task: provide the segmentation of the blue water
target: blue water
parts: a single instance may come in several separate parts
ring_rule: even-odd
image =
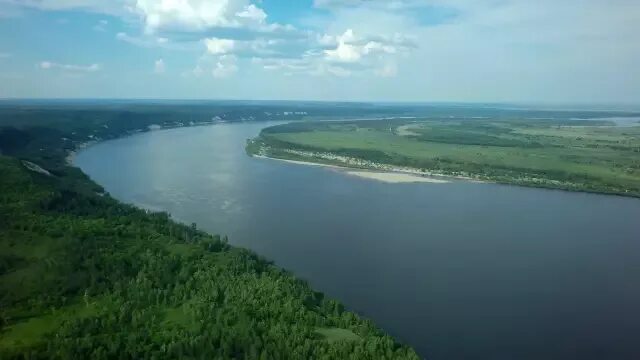
[[[243,149],[246,139],[255,136],[265,124],[227,124],[152,132],[97,144],[78,154],[76,164],[120,200],[152,209],[166,210],[179,220],[196,223],[205,230],[229,235],[231,243],[252,249],[308,281],[317,289],[343,301],[349,308],[370,318],[401,341],[410,344],[426,359],[640,359],[640,199],[457,181],[444,184],[390,184],[348,176],[336,170],[247,157]]]

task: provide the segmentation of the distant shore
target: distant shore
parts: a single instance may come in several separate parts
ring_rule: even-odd
[[[268,159],[301,165],[324,167],[336,170],[347,175],[388,183],[431,183],[436,184],[449,183],[450,181],[444,178],[438,178],[431,176],[425,176],[417,170],[403,169],[392,169],[383,171],[377,170],[372,170],[312,162],[308,161],[294,160],[271,157],[263,155],[251,155],[255,158]],[[448,177],[454,178],[452,175]]]

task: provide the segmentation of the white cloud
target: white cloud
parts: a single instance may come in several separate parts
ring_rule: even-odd
[[[338,44],[336,48],[331,50],[325,50],[326,58],[329,60],[341,62],[354,62],[359,61],[363,54],[363,48],[352,45],[349,42],[354,40],[353,30],[349,29],[344,32],[345,33],[337,37]]]
[[[154,72],[157,74],[161,74],[166,72],[166,65],[163,59],[159,59],[155,61],[154,66]]]
[[[217,78],[223,78],[228,77],[234,74],[238,71],[237,60],[235,56],[229,55],[225,55],[220,57],[214,66],[212,71],[212,75]]]
[[[286,66],[300,67],[292,64],[301,63],[312,72],[347,76],[364,68],[330,65],[322,67],[322,61],[366,65],[371,69],[380,66],[374,58],[395,53],[397,46],[380,37],[361,36],[356,38],[350,28],[342,29],[337,36],[297,30],[294,26],[267,22],[267,13],[255,3],[249,0],[129,0],[102,1],[98,0],[25,0],[21,5],[47,10],[79,9],[89,11],[113,12],[113,7],[118,3],[124,16],[136,15],[144,31],[142,35],[132,35],[122,32],[116,34],[116,39],[138,46],[193,50],[198,42],[204,43],[207,55],[212,55],[215,62],[214,70],[216,74],[225,76],[237,72],[238,62],[229,63],[217,57],[227,55],[243,58],[287,59],[280,62]],[[103,21],[95,25],[94,30],[105,31],[109,22]],[[1,0],[14,2],[18,0]]]
[[[12,57],[12,53],[0,52],[0,60],[3,59],[9,58]]]
[[[249,19],[257,23],[264,23],[267,17],[266,13],[261,9],[252,4],[246,6],[244,10],[236,14],[237,17]]]
[[[320,38],[319,42],[327,47],[331,43],[335,44],[330,48],[322,51],[321,62],[327,62],[327,66],[317,65],[320,72],[342,77],[360,73],[372,73],[379,76],[389,77],[397,75],[397,65],[391,60],[401,53],[406,54],[410,48],[407,41],[398,34],[391,38],[380,36],[359,36],[351,29],[347,29],[343,34],[334,37],[326,35]],[[318,53],[310,52],[311,57],[318,57]]]
[[[348,29],[341,35],[337,37],[337,47],[334,49],[325,50],[326,59],[330,61],[351,63],[360,61],[364,57],[368,55],[379,54],[395,54],[397,50],[396,46],[392,45],[393,42],[381,39],[376,41],[372,40],[360,39],[355,36],[352,29]]]
[[[211,28],[239,28],[243,26],[257,26],[262,24],[266,18],[264,11],[246,0],[227,0],[223,1],[205,0],[137,0],[133,9],[142,17],[145,23],[145,29],[149,33],[165,30],[204,31]]]
[[[209,38],[204,40],[207,50],[210,54],[217,55],[221,55],[229,53],[233,51],[235,46],[235,42],[234,40],[214,38]]]
[[[216,55],[212,55],[208,53],[205,53],[199,57],[195,66],[192,70],[184,72],[182,75],[186,77],[193,77],[200,78],[208,75],[217,78],[226,78],[235,75],[239,69],[239,58],[232,54]]]
[[[260,56],[254,56],[253,63],[261,66],[264,70],[275,71],[283,71],[289,74],[301,74],[317,76],[333,76],[342,77],[362,75],[375,75],[385,77],[392,77],[398,73],[397,64],[393,59],[398,56],[406,56],[415,45],[399,34],[395,34],[391,37],[375,35],[362,36],[350,28],[337,35],[314,35],[304,51],[294,56],[287,56],[282,58],[272,57],[267,54]]]
[[[89,65],[82,65],[64,64],[47,61],[43,61],[38,64],[39,69],[48,70],[58,69],[71,72],[96,72],[101,70],[101,66],[96,63]]]
[[[312,10],[295,21],[298,27],[274,23],[258,0],[0,0],[0,14],[28,8],[44,10],[76,10],[115,15],[126,20],[128,32],[116,34],[117,39],[139,46],[194,51],[194,58],[201,54],[193,73],[243,77],[242,66],[254,66],[268,80],[276,73],[285,74],[327,76],[329,82],[340,83],[338,77],[350,76],[354,81],[336,88],[346,94],[372,91],[366,81],[399,82],[394,92],[385,93],[392,97],[443,99],[496,100],[552,98],[563,99],[586,98],[607,100],[616,95],[628,99],[640,99],[640,46],[637,39],[640,4],[637,0],[486,0],[314,0],[314,6],[325,10]],[[445,21],[436,19],[439,12],[453,15]],[[48,68],[65,69],[65,65],[55,66],[51,63]]]

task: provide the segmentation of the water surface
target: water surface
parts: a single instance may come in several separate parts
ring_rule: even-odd
[[[390,184],[345,175],[336,170],[247,157],[243,145],[266,124],[226,124],[152,132],[93,145],[76,156],[76,164],[118,199],[152,209],[169,211],[173,217],[216,233],[228,234],[233,244],[252,249],[308,280],[315,288],[343,301],[350,308],[374,320],[377,324],[430,359],[640,359],[640,200],[619,197],[457,181],[445,184]]]

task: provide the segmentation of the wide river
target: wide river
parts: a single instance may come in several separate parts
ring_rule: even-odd
[[[390,184],[347,175],[337,170],[248,157],[244,151],[245,140],[258,134],[266,123],[243,123],[155,131],[93,145],[78,154],[74,162],[116,198],[148,209],[165,210],[181,222],[194,222],[207,231],[229,235],[230,243],[251,249],[310,282],[314,288],[344,302],[351,309],[371,319],[402,342],[410,344],[426,359],[582,359],[640,359],[640,199],[458,181],[443,183]]]

